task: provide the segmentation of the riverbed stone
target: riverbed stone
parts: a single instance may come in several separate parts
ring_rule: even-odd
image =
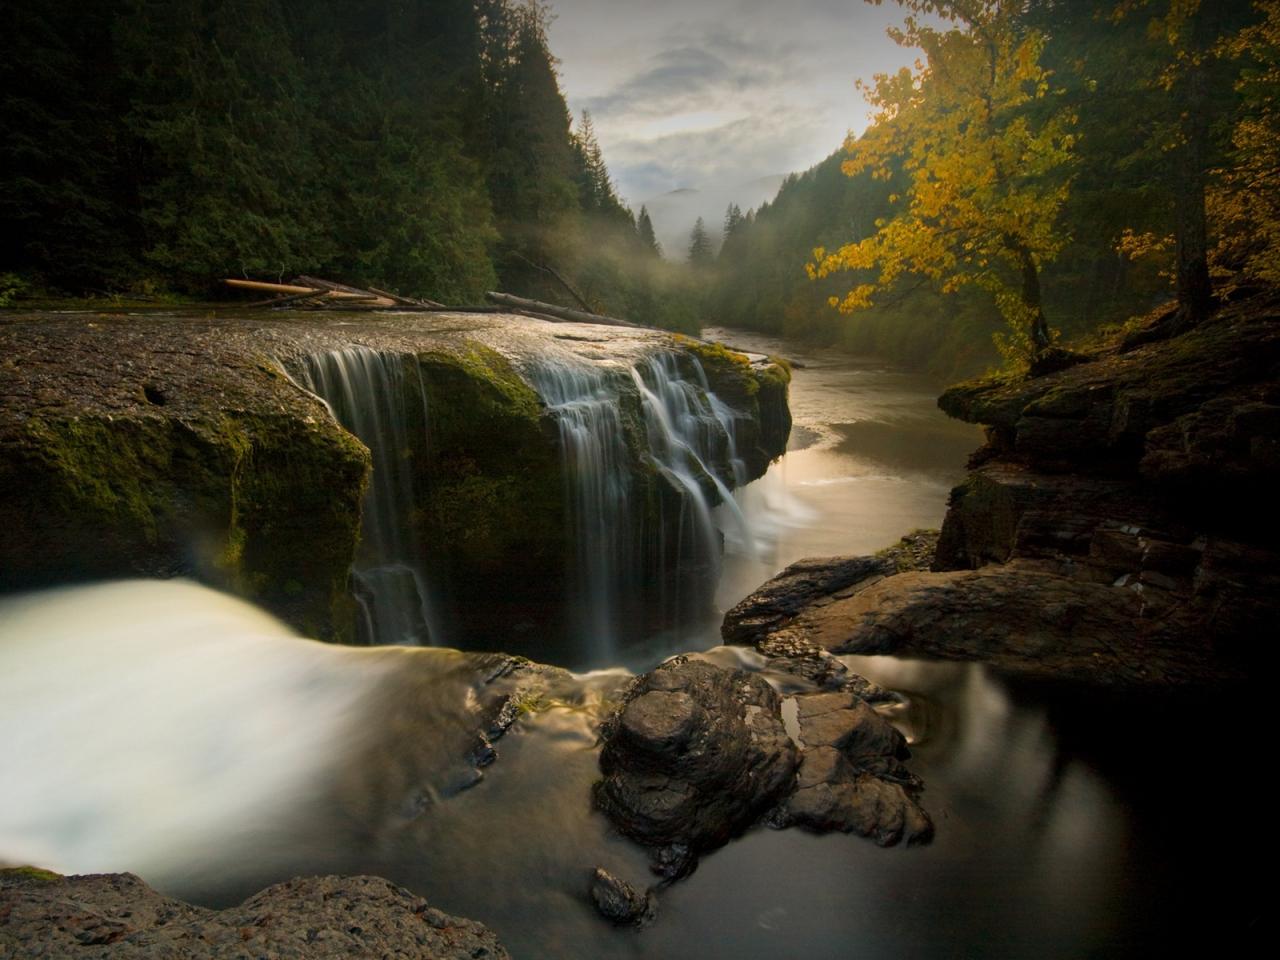
[[[846,684],[838,690],[805,692],[794,695],[796,729],[788,736],[779,698],[762,678],[681,656],[636,679],[615,714],[602,727],[601,769],[605,776],[595,787],[595,803],[623,834],[651,848],[651,870],[669,884],[693,871],[698,857],[760,821],[776,828],[796,826],[820,832],[837,830],[869,837],[882,845],[928,842],[933,825],[918,801],[923,783],[901,763],[909,756],[905,737]],[[602,913],[618,922],[633,922],[642,905],[635,890],[599,875],[592,892]]]
[[[906,759],[909,755],[904,736],[861,698],[852,694],[832,692],[797,696],[797,711],[801,742],[806,752],[816,748],[829,747],[836,749],[849,759],[884,756]]]
[[[602,868],[595,868],[590,887],[590,896],[598,911],[605,918],[618,925],[639,925],[652,921],[656,915],[657,898],[651,890],[643,892],[630,883],[615,876]]]

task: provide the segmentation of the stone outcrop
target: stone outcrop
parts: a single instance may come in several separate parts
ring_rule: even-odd
[[[486,643],[518,623],[550,629],[547,598],[564,595],[567,553],[563,465],[555,422],[526,374],[531,363],[559,360],[615,372],[656,353],[675,353],[686,366],[705,354],[708,382],[731,398],[741,429],[738,454],[753,478],[784,450],[789,423],[785,368],[659,331],[556,324],[502,314],[259,314],[8,315],[0,326],[0,590],[17,590],[109,577],[186,575],[259,602],[311,637],[353,640],[358,613],[348,576],[361,536],[359,512],[372,469],[367,446],[337,423],[321,401],[290,378],[307,359],[359,347],[398,360],[404,396],[390,398],[400,406],[408,443],[390,453],[404,463],[421,499],[403,520],[423,550],[434,593],[450,598],[444,614],[457,624],[456,642]],[[642,441],[630,439],[639,504],[656,515],[669,497],[661,472],[642,455]],[[643,429],[639,397],[622,398],[628,430]]]
[[[923,785],[901,762],[910,756],[903,735],[854,691],[860,678],[844,678],[843,689],[831,692],[804,692],[789,699],[795,711],[795,732],[788,733],[782,699],[761,676],[718,667],[700,660],[678,656],[632,682],[617,710],[602,726],[601,779],[594,789],[595,804],[623,834],[650,849],[652,872],[669,884],[695,869],[697,858],[757,824],[858,833],[884,845],[925,842],[932,837],[932,823],[917,801]],[[602,914],[617,922],[639,922],[653,910],[653,889],[642,895],[630,884],[598,869],[590,892]],[[862,687],[892,696],[861,680]]]
[[[28,868],[0,871],[0,954],[8,958],[78,956],[124,960],[162,957],[183,960],[239,956],[305,960],[358,956],[434,960],[502,959],[510,956],[493,933],[480,923],[447,915],[404,889],[375,876],[297,878],[262,890],[238,906],[216,912],[160,895],[131,873],[64,877]]]
[[[1114,686],[1198,684],[1237,680],[1249,676],[1280,612],[1280,526],[1273,503],[1280,467],[1280,301],[1270,294],[1227,306],[1204,324],[1172,339],[1136,332],[1073,358],[1070,366],[1039,376],[993,378],[954,386],[938,402],[949,414],[988,426],[988,444],[972,457],[970,476],[953,491],[931,569],[888,570],[882,558],[839,558],[795,564],[728,613],[722,632],[728,642],[753,645],[772,657],[805,643],[831,653],[879,653],[952,659],[979,659],[1009,670]],[[1147,322],[1152,332],[1166,329],[1157,317]]]

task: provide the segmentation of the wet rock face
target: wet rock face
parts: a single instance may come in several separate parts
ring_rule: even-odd
[[[797,697],[797,716],[803,755],[795,791],[775,817],[776,825],[792,824],[823,832],[835,830],[863,835],[886,847],[904,841],[909,844],[926,842],[933,836],[933,824],[917,800],[923,785],[901,762],[910,756],[904,736],[859,697],[850,693],[813,693]]]
[[[88,956],[127,960],[163,957],[184,960],[237,956],[306,960],[356,956],[390,956],[445,960],[500,959],[510,957],[494,934],[480,923],[444,914],[404,889],[378,877],[302,877],[267,888],[236,907],[214,912],[163,896],[131,874],[59,877],[27,871],[0,871],[0,952],[6,957]]]
[[[595,791],[595,804],[630,838],[651,848],[651,869],[665,885],[695,870],[697,857],[761,821],[777,828],[797,826],[820,832],[837,830],[867,836],[882,845],[928,842],[933,833],[931,821],[917,801],[924,784],[902,765],[909,754],[904,736],[872,708],[854,689],[885,699],[895,696],[857,677],[841,677],[838,690],[795,695],[798,736],[791,740],[782,716],[782,700],[761,677],[680,656],[635,681],[617,712],[603,725],[602,779]],[[626,882],[597,869],[590,893],[599,911],[615,923],[638,923],[653,914],[653,888],[643,895]]]
[[[677,843],[699,851],[714,848],[748,827],[786,795],[793,782],[799,755],[781,720],[779,698],[763,679],[738,671],[727,671],[700,661],[677,658],[636,680],[617,714],[606,723],[600,763],[605,778],[596,786],[595,802],[628,837],[655,848]]]
[[[811,603],[866,581],[892,572],[892,565],[878,557],[834,557],[805,559],[794,563],[735,606],[732,618],[726,620],[725,643],[747,644],[768,635],[772,628],[782,625]]]

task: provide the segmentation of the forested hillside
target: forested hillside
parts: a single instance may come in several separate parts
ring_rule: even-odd
[[[558,273],[597,309],[653,323],[691,328],[695,318],[615,193],[588,118],[572,126],[546,39],[547,8],[505,0],[228,0],[94,0],[10,0],[0,14],[0,224],[0,269],[14,286],[80,295],[97,291],[209,295],[221,276],[284,277],[306,272],[450,302],[474,301],[494,286],[549,299],[571,298]]]
[[[1016,6],[1011,33],[1046,79],[1043,87],[994,110],[993,135],[1010,136],[1059,124],[1057,163],[1039,165],[1024,143],[1013,151],[1014,200],[1025,202],[1024,220],[1042,219],[1054,238],[1038,253],[1044,315],[1065,341],[1148,309],[1172,295],[1177,200],[1191,168],[1208,171],[1210,245],[1217,247],[1216,270],[1230,275],[1271,243],[1275,169],[1261,159],[1275,119],[1274,12],[1265,20],[1265,6],[1239,0],[1201,6],[1186,19],[1178,4],[1083,0],[1077,3],[1040,2]],[[992,337],[1007,327],[991,291],[979,283],[951,283],[907,269],[890,290],[845,315],[829,303],[876,276],[870,268],[826,272],[811,281],[804,268],[819,247],[829,251],[867,238],[900,213],[910,187],[903,162],[950,163],[945,133],[904,123],[910,108],[893,106],[883,129],[899,128],[885,167],[842,172],[848,150],[842,149],[812,169],[787,179],[775,200],[727,227],[710,311],[721,323],[812,338],[880,354],[947,376],[974,373],[1001,361]],[[933,233],[916,262],[936,263],[945,276],[956,258],[937,245],[940,232],[955,228],[934,218],[923,221]],[[930,189],[948,189],[948,178],[979,182],[993,170],[925,170]],[[885,88],[912,104],[921,102],[919,80],[905,88],[900,74]],[[974,89],[963,76],[950,76],[944,89]],[[1194,164],[1185,156],[1190,143],[1201,152]],[[1051,194],[1054,199],[1037,207],[1032,198]]]

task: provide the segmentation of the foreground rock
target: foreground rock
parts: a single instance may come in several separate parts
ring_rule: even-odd
[[[926,842],[932,835],[932,823],[917,802],[922,783],[901,764],[909,755],[903,736],[859,696],[849,691],[800,693],[793,698],[798,733],[793,740],[782,716],[783,699],[759,676],[679,656],[635,680],[615,714],[603,726],[600,764],[604,777],[595,787],[595,802],[623,834],[651,849],[651,870],[668,884],[694,870],[699,855],[719,846],[758,823],[857,833],[883,844]],[[636,922],[652,910],[652,890],[644,897],[629,884],[598,870],[591,892],[600,912],[616,922]]]
[[[131,873],[64,877],[28,869],[0,870],[0,955],[10,958],[77,956],[125,960],[160,957],[182,960],[221,957],[266,957],[305,960],[357,956],[433,960],[509,957],[495,935],[480,923],[447,915],[402,888],[376,877],[302,877],[264,889],[238,906],[215,912],[160,895]]]
[[[605,778],[596,785],[595,802],[627,836],[652,847],[678,845],[696,852],[717,847],[749,826],[784,797],[793,783],[799,755],[781,720],[779,698],[763,679],[740,671],[727,671],[701,661],[677,658],[638,678],[625,696],[622,708],[604,724],[600,765]]]
[[[755,646],[771,658],[806,645],[823,651],[982,660],[1008,670],[1115,686],[1176,686],[1237,681],[1253,675],[1280,613],[1280,529],[1273,501],[1280,473],[1280,300],[1270,295],[1227,307],[1201,326],[1171,340],[1133,335],[1075,359],[1076,364],[1041,377],[977,381],[951,388],[939,402],[951,415],[988,425],[989,443],[975,455],[971,475],[952,493],[931,571],[888,564],[881,558],[836,558],[795,564],[728,613],[722,631],[727,642]]]
[[[819,831],[839,831],[869,837],[883,847],[903,841],[909,844],[927,842],[933,835],[932,822],[917,801],[924,784],[900,762],[910,757],[904,736],[858,696],[844,691],[797,696],[797,718],[803,755],[795,791],[775,818],[775,825],[795,824]]]

